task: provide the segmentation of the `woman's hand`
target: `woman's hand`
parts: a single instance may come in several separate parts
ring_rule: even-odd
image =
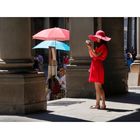
[[[92,45],[90,41],[91,40],[86,40],[85,43],[86,43],[86,47],[88,47],[88,49],[92,49]]]
[[[92,46],[88,44],[87,43],[87,48],[90,49],[92,49]]]

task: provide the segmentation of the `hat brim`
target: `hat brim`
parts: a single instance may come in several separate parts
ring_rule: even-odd
[[[111,39],[111,38],[106,36],[104,37],[97,35],[89,35],[88,37],[91,41],[96,42],[97,42],[97,38],[101,39],[105,41],[110,41]]]

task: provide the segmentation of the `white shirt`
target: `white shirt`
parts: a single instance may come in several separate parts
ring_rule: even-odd
[[[66,90],[66,75],[62,75],[64,76],[60,77],[60,82],[62,89]]]

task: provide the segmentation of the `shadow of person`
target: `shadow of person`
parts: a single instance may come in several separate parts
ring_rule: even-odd
[[[106,108],[106,111],[109,112],[125,112],[134,111],[132,110],[122,109],[110,108]]]
[[[135,112],[122,116],[118,118],[114,119],[108,122],[140,122],[140,108],[139,108],[135,110]]]

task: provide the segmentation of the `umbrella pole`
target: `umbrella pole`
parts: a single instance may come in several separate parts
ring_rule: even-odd
[[[51,47],[49,47],[48,52],[49,50],[48,60],[49,58],[48,63],[48,79],[51,78],[52,74],[51,62],[52,58]]]
[[[57,65],[56,52],[56,48],[54,46],[52,49],[52,64],[53,68],[52,66],[52,71],[55,76],[57,76]]]
[[[57,74],[57,66],[56,53],[56,48],[54,47],[49,47],[49,59],[48,72],[48,79],[54,75],[56,76]]]

